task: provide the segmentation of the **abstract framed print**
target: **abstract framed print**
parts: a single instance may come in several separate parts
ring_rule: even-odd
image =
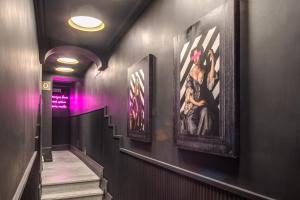
[[[128,68],[128,88],[127,121],[127,136],[133,139],[145,142],[151,142],[152,137],[151,130],[151,117],[152,95],[153,74],[154,66],[154,56],[150,54],[137,63],[132,66]]]
[[[226,0],[224,4],[213,10],[203,17],[196,23],[191,26],[182,34],[174,38],[175,87],[174,122],[175,141],[179,148],[230,157],[234,158],[238,156],[238,109],[237,63],[237,42],[236,21],[238,20],[236,12],[236,4],[234,0]]]

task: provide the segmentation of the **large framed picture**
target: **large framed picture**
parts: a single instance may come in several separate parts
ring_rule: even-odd
[[[153,74],[154,66],[154,56],[150,54],[129,68],[128,71],[128,91],[127,128],[127,136],[133,139],[145,142],[151,142],[152,137],[151,130],[151,117],[152,95]]]
[[[238,34],[236,31],[236,21],[238,20],[236,12],[236,4],[234,0],[226,0],[224,4],[213,10],[203,17],[196,23],[191,26],[182,34],[174,38],[175,85],[175,102],[174,111],[175,115],[174,124],[175,138],[177,146],[184,149],[214,154],[234,158],[238,156],[238,108],[237,61],[237,48]]]

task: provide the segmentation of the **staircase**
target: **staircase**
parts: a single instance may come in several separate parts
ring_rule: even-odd
[[[62,199],[71,200],[103,200],[103,192],[100,188],[100,178],[83,163],[82,161],[69,151],[53,151],[53,162],[46,162],[43,164],[42,179],[42,193],[41,200],[58,200]]]

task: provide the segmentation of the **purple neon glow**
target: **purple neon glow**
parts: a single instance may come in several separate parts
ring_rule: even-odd
[[[52,103],[55,104],[67,104],[67,102],[66,101],[62,101],[52,100]]]
[[[52,78],[53,82],[60,83],[72,83],[78,81],[78,79],[76,78],[64,76],[55,76]]]
[[[56,100],[61,99],[67,99],[65,100],[69,99],[69,97],[64,95],[59,96],[61,95],[52,95],[52,99],[58,99]]]
[[[69,97],[63,94],[53,94],[52,97],[52,108],[59,109],[68,109]]]
[[[102,100],[101,102],[98,97],[90,94],[88,96],[87,91],[82,90],[84,89],[84,83],[82,82],[77,82],[75,85],[75,87],[71,89],[70,94],[70,107],[69,107],[71,115],[74,115],[84,113],[95,110],[101,108],[102,105],[101,104]]]
[[[67,106],[65,105],[52,105],[52,108],[56,108],[67,109]]]

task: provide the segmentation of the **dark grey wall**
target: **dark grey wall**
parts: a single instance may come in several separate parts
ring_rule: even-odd
[[[251,197],[247,194],[236,194],[232,191],[227,191],[222,187],[216,185],[210,185],[180,174],[163,167],[155,165],[148,161],[142,160],[128,154],[120,151],[120,145],[122,142],[119,137],[113,137],[114,128],[110,123],[109,117],[104,109],[100,109],[87,113],[71,117],[72,125],[72,149],[74,152],[74,147],[81,148],[84,153],[104,167],[103,175],[108,181],[108,192],[117,200],[245,200]],[[82,143],[76,141],[83,141]]]
[[[0,134],[0,199],[7,200],[12,199],[21,178],[34,151],[34,137],[36,133],[36,127],[39,99],[40,94],[39,87],[39,82],[41,78],[41,68],[38,58],[38,51],[36,39],[36,34],[33,3],[31,0],[0,0],[0,25],[1,29],[0,38],[0,118],[1,125]]]
[[[67,115],[67,117],[61,117],[53,116],[52,119],[52,146],[55,145],[70,144],[70,119]]]
[[[51,90],[42,90],[42,117],[41,122],[42,148],[42,152],[44,160],[48,162],[52,161],[52,87]],[[50,81],[53,88],[52,78],[51,74],[43,73],[42,78],[43,81]]]
[[[69,108],[67,109],[53,109],[52,112],[52,145],[70,144],[70,127],[69,112]],[[54,84],[53,88],[61,89],[61,93],[67,96],[69,96],[69,92],[71,85],[69,84],[54,83]]]
[[[104,113],[104,109],[100,109],[95,111],[80,115],[70,117],[71,129],[71,145],[79,149],[94,160],[100,164],[102,164],[100,159],[104,157],[102,144],[104,143],[103,139],[103,135],[107,126],[105,122]]]
[[[174,145],[173,136],[173,114],[172,110],[174,94],[173,85],[173,38],[204,15],[221,4],[225,0],[172,0],[157,0],[151,5],[123,39],[118,48],[109,61],[108,68],[95,78],[94,69],[90,69],[86,75],[82,95],[92,100],[85,102],[85,108],[102,107],[108,105],[113,121],[117,126],[117,133],[125,136],[124,147],[128,149],[194,172],[266,195],[280,199],[300,199],[300,193],[296,190],[300,188],[299,175],[300,159],[299,155],[300,141],[299,133],[300,129],[300,96],[296,89],[300,85],[299,50],[299,41],[300,29],[298,25],[300,4],[298,0],[264,0],[241,0],[240,17],[240,56],[241,126],[240,159],[235,160],[199,153],[178,150]],[[147,145],[137,142],[133,142],[126,138],[126,130],[127,68],[149,53],[156,55],[156,64],[154,103],[153,141],[151,145]],[[96,107],[94,101],[98,102]]]
[[[70,139],[69,132],[69,120],[68,118],[69,114],[69,110],[57,110],[52,113],[52,90],[43,90],[42,93],[43,104],[42,105],[42,124],[41,128],[42,140],[42,150],[45,161],[52,161],[52,145],[69,144]],[[63,88],[67,88],[67,93],[69,94],[71,86],[72,86],[74,81],[79,81],[80,79],[74,76],[68,76],[50,73],[43,71],[42,76],[43,81],[52,81],[52,88],[58,86]]]

